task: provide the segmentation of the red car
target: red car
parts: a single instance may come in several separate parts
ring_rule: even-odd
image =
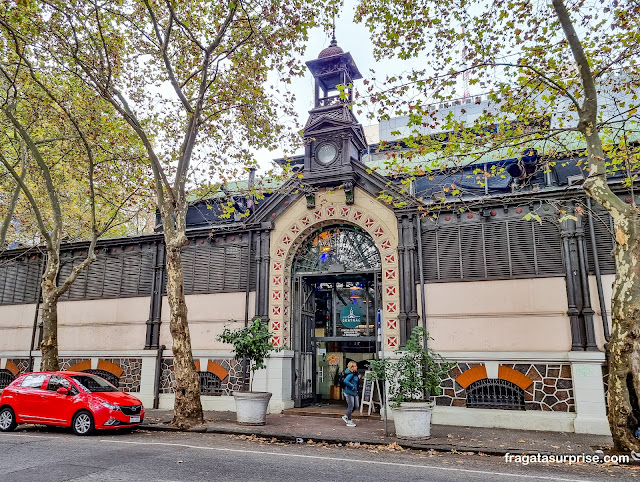
[[[88,435],[96,429],[110,429],[134,427],[142,423],[144,416],[144,408],[139,399],[121,391],[106,380],[96,375],[79,372],[36,372],[21,375],[4,389],[0,397],[0,431],[12,431],[19,423],[30,423],[70,427],[77,435]]]

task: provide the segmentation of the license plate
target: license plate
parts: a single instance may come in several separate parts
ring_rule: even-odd
[[[140,416],[132,416],[130,417],[129,418],[129,422],[132,423],[139,423],[140,421]]]

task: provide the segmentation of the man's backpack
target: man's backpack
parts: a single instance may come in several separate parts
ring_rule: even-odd
[[[346,373],[344,372],[342,372],[339,378],[338,383],[340,388],[343,389],[347,388],[346,380]]]

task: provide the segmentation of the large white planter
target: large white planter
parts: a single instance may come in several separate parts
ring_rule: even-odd
[[[266,416],[268,405],[273,393],[267,392],[238,392],[234,391],[232,394],[235,399],[237,422],[244,425],[264,425],[266,422]]]
[[[430,438],[430,429],[432,412],[435,404],[434,402],[402,402],[399,407],[394,407],[393,410],[394,423],[396,432],[396,437],[404,439],[415,440]]]

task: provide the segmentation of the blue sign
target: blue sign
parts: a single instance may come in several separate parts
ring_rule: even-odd
[[[341,311],[340,316],[340,320],[343,326],[347,328],[355,328],[361,324],[362,318],[362,313],[360,309],[356,306],[348,306],[350,305],[344,307]]]

